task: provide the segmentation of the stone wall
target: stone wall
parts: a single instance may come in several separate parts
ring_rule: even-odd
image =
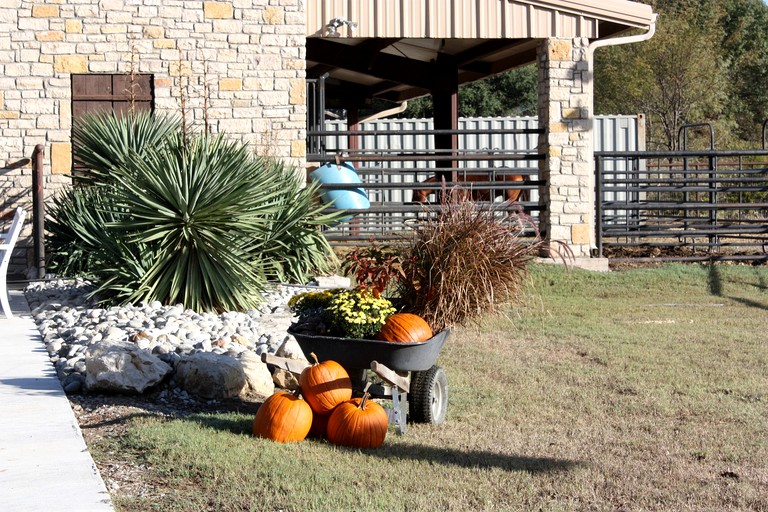
[[[547,211],[542,217],[540,226],[548,241],[564,241],[571,247],[576,257],[589,257],[594,246],[594,179],[592,139],[592,113],[590,109],[592,89],[592,81],[588,55],[588,39],[584,38],[569,39],[547,39],[538,47],[539,84],[538,95],[539,126],[546,129],[541,136],[539,152],[545,155],[540,167],[540,178],[548,183],[540,191],[540,203],[547,206]]]
[[[250,142],[258,153],[293,160],[303,167],[305,152],[305,0],[241,0],[219,1],[179,0],[3,0],[0,6],[0,178],[1,214],[21,205],[31,211],[31,168],[22,161],[31,156],[35,144],[44,144],[46,193],[69,183],[71,144],[71,73],[146,73],[154,75],[156,110],[180,112],[180,96],[185,96],[188,121],[201,125],[206,118],[213,133],[223,132]],[[16,270],[31,266],[31,254],[26,261],[20,250],[14,262]],[[29,247],[31,230],[28,223],[19,247]]]

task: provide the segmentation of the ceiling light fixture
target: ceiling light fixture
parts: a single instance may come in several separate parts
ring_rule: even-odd
[[[349,27],[350,31],[355,31],[358,26],[358,23],[340,17],[336,17],[331,20],[326,26],[326,37],[340,37],[339,28],[345,25]]]

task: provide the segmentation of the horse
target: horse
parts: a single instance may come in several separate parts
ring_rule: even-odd
[[[509,202],[530,200],[530,190],[526,189],[494,189],[492,188],[474,189],[470,187],[468,190],[459,191],[464,194],[462,197],[475,201],[491,201],[499,197]],[[508,183],[512,182],[521,184],[528,180],[527,176],[506,174],[491,177],[484,175],[471,174],[465,176],[464,180],[466,183],[495,181]],[[432,189],[415,189],[413,192],[413,201],[419,203],[426,203],[428,196],[439,191]],[[424,184],[431,183],[440,183],[441,179],[438,175],[434,175],[421,182],[419,182]]]

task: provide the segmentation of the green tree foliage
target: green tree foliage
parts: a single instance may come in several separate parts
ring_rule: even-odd
[[[640,44],[616,46],[596,52],[595,91],[595,108],[597,113],[606,114],[645,113],[647,117],[651,147],[673,150],[677,148],[678,129],[686,123],[705,121],[717,121],[723,113],[726,96],[726,71],[717,50],[718,37],[699,28],[685,16],[662,16],[658,21],[657,33],[651,40]]]
[[[722,21],[725,34],[722,47],[730,69],[730,107],[735,118],[738,137],[756,143],[760,133],[757,128],[768,116],[768,7],[760,0],[734,0],[726,3],[726,11]]]
[[[710,122],[715,126],[718,147],[754,144],[760,135],[760,124],[768,115],[768,87],[764,86],[768,77],[768,7],[760,0],[657,0],[649,2],[660,15],[655,36],[648,42],[600,49],[595,55],[595,111],[599,114],[609,114],[643,112],[648,116],[650,148],[677,149],[678,128],[687,123]]]
[[[537,78],[535,66],[526,66],[461,86],[459,92],[459,116],[466,117],[527,116],[536,115],[537,107]],[[406,118],[429,118],[433,115],[431,98],[425,97],[410,101],[407,110],[399,117]]]

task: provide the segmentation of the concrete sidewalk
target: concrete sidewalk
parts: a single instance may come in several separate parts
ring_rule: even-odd
[[[0,510],[10,512],[88,511],[109,512],[114,510],[104,483],[88,451],[70,404],[56,375],[22,292],[11,291],[11,307],[14,313],[13,320],[0,315]]]

